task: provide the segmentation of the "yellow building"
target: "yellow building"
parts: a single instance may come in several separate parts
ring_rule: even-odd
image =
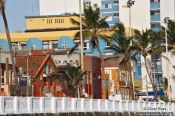
[[[116,95],[121,95],[121,97],[124,101],[125,100],[133,99],[133,86],[132,82],[131,69],[129,67],[125,68],[123,68],[119,67],[119,59],[117,58],[111,58],[113,59],[109,59],[105,60],[105,73],[108,74],[108,80],[107,78],[108,84],[108,96],[113,95],[111,96]]]
[[[59,16],[36,16],[26,17],[26,28],[25,32],[21,32],[11,33],[12,48],[15,50],[20,50],[25,48],[32,49],[30,48],[37,49],[46,49],[59,48],[65,45],[65,44],[65,42],[61,41],[57,41],[63,38],[67,41],[70,40],[70,41],[74,39],[74,35],[79,31],[79,27],[77,27],[71,23],[71,18],[78,20],[79,20],[79,17],[73,15],[65,16],[57,15]],[[0,33],[0,48],[6,50],[8,50],[7,39],[5,38],[7,38],[5,33]],[[72,42],[70,43],[66,43],[66,44],[68,47],[72,47],[73,46]],[[111,35],[114,32],[108,31],[107,34]],[[85,42],[85,48],[89,44]],[[126,29],[127,34],[128,33],[128,29]],[[59,42],[61,43],[58,45]],[[36,45],[33,44],[37,43],[36,44]],[[64,45],[62,45],[60,44],[64,44]]]

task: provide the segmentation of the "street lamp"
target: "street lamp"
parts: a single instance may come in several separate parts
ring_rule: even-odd
[[[127,5],[126,6],[122,6],[128,8],[129,10],[129,37],[131,37],[131,7],[134,5],[135,1],[136,0],[128,0],[127,3]],[[134,82],[134,73],[132,70],[131,77],[132,75],[132,79],[133,83],[132,81],[133,89],[132,87],[133,91],[133,96],[135,101],[135,90],[134,85],[135,87]],[[132,46],[132,39],[130,42],[130,46]],[[131,62],[132,67],[134,67],[134,64]]]
[[[127,4],[127,8],[129,8],[129,35],[131,38],[131,7],[134,5],[135,1],[136,0],[128,0]],[[132,46],[132,42],[131,40],[131,44]]]

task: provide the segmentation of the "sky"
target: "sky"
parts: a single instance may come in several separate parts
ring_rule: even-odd
[[[38,16],[40,14],[39,9],[39,0],[6,0],[6,5],[5,3],[6,8],[5,10],[8,23],[10,32],[18,32],[25,31],[25,16]],[[5,32],[3,20],[2,21],[2,17],[0,14],[0,33]]]
[[[74,12],[79,13],[79,0],[75,0],[75,2],[72,2],[72,0],[4,0],[6,1],[6,5],[5,3],[6,8],[5,10],[10,32],[21,32],[25,31],[26,24],[25,21],[25,16],[32,16],[49,15],[59,15],[65,12],[73,13]],[[0,14],[0,33],[1,33],[5,32],[2,16]],[[100,1],[102,0],[91,0],[92,4],[96,3],[100,4]],[[82,1],[83,3],[83,0]]]

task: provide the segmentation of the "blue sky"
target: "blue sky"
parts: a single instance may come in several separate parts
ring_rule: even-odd
[[[6,0],[6,13],[7,19],[9,26],[10,32],[26,31],[25,30],[25,16],[38,16],[40,14],[39,9],[39,0]],[[4,26],[2,18],[2,16],[0,16],[0,32],[4,32]]]

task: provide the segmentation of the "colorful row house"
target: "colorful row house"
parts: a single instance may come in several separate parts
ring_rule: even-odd
[[[133,86],[132,81],[131,68],[129,64],[128,65],[124,67],[120,67],[119,64],[119,60],[121,59],[117,58],[113,58],[105,60],[105,73],[108,74],[109,78],[106,80],[107,85],[106,85],[108,88],[107,93],[108,91],[108,96],[122,95],[121,96],[121,97],[124,101],[125,100],[133,99]]]

